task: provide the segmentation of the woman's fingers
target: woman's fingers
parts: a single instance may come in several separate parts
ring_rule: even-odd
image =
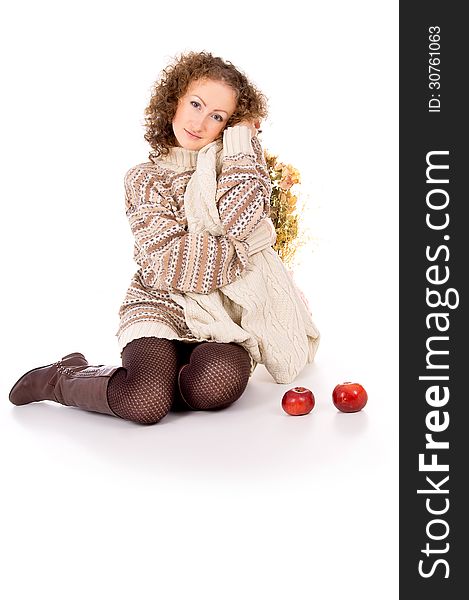
[[[236,125],[241,126],[247,126],[250,130],[252,135],[257,135],[258,130],[260,127],[260,121],[261,120],[258,119],[254,120],[244,120],[236,124]]]

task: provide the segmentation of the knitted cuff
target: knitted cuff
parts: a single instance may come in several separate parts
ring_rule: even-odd
[[[256,156],[251,143],[251,133],[249,128],[243,125],[240,126],[229,127],[224,130],[223,137],[223,157],[230,157],[240,153]]]
[[[270,218],[264,218],[249,236],[244,240],[249,244],[248,257],[275,244],[276,240],[276,231]]]

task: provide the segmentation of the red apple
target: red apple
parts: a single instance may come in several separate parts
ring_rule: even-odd
[[[332,397],[335,407],[342,412],[358,412],[366,405],[368,398],[366,390],[359,383],[346,382],[337,385],[332,392]]]
[[[295,416],[309,414],[314,407],[315,401],[313,393],[309,389],[299,386],[301,387],[295,387],[287,391],[282,398],[282,407],[285,411],[287,413]]]

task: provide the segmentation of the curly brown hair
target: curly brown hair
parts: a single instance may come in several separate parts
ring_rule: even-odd
[[[153,86],[150,102],[145,110],[145,124],[146,132],[144,137],[154,151],[149,154],[150,161],[161,155],[168,154],[170,147],[178,145],[171,125],[177,109],[179,99],[185,94],[190,84],[194,81],[204,79],[209,79],[223,82],[228,85],[235,91],[237,104],[235,112],[227,122],[226,127],[232,126],[245,119],[251,120],[265,118],[268,113],[268,100],[247,77],[230,62],[204,51],[200,52],[191,51],[179,55],[174,58],[172,63],[162,70],[158,79]]]

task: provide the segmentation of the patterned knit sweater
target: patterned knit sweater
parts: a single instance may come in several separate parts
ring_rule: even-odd
[[[263,364],[276,383],[292,383],[308,362],[313,362],[319,343],[319,333],[305,302],[294,281],[279,256],[271,246],[273,240],[269,235],[263,248],[251,253],[251,235],[247,240],[249,244],[249,265],[237,280],[206,294],[187,292],[181,294],[171,293],[171,297],[184,308],[186,323],[191,331],[204,339],[221,343],[234,342],[244,347],[255,362]],[[220,139],[199,149],[196,169],[187,186],[184,198],[185,211],[189,233],[207,232],[212,235],[222,235],[226,233],[220,218],[216,201],[218,179],[223,167],[224,145]],[[245,138],[254,159],[255,155],[251,148],[249,127],[239,127],[240,138]],[[259,238],[258,229],[263,230],[263,225],[271,223],[269,218],[262,220],[255,232],[255,240]]]
[[[251,253],[248,241],[261,221],[270,215],[271,182],[260,143],[255,136],[250,141],[240,134],[241,126],[225,129],[223,138],[224,154],[222,169],[217,186],[217,207],[226,235],[214,236],[206,232],[196,234],[188,232],[184,206],[184,194],[188,183],[196,167],[198,152],[178,147],[171,148],[169,155],[158,157],[155,161],[138,164],[127,172],[124,179],[125,193],[125,209],[134,237],[134,258],[139,268],[132,278],[119,312],[120,320],[117,336],[121,352],[132,339],[151,336],[194,342],[203,341],[193,334],[185,321],[183,308],[171,298],[171,293],[188,292],[207,294],[238,279],[246,268]],[[251,374],[256,366],[251,358]]]

